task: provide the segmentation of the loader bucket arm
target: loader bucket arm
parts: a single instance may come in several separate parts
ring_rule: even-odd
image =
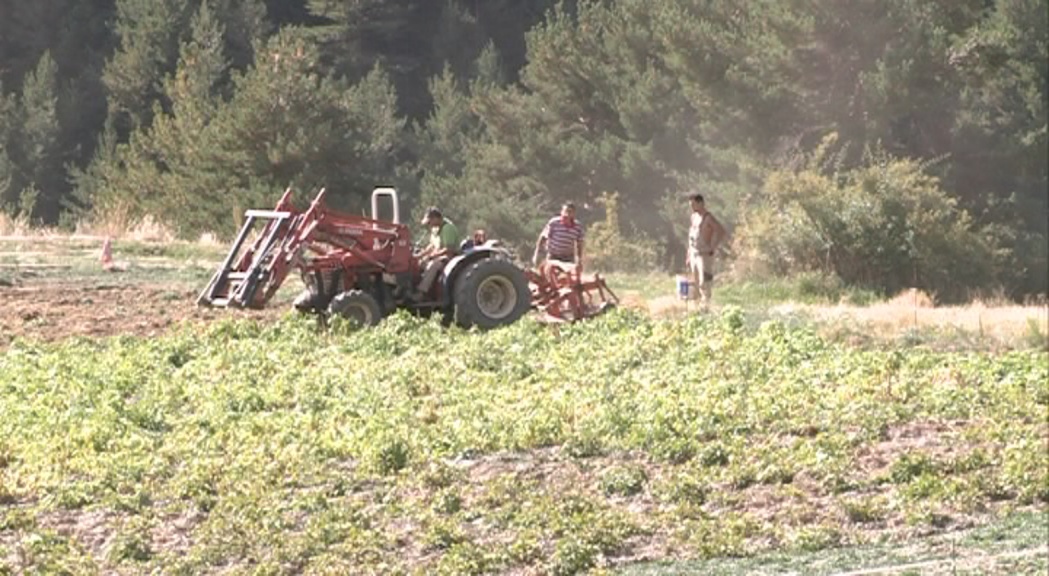
[[[262,309],[281,286],[300,255],[299,250],[309,239],[322,215],[320,208],[325,190],[321,190],[305,213],[297,213],[290,203],[290,189],[284,193],[275,210],[246,210],[245,221],[226,257],[196,301],[199,306]],[[251,245],[244,247],[252,232],[262,226]]]

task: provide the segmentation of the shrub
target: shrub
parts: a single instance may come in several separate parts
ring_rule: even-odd
[[[620,228],[618,209],[618,193],[603,195],[600,201],[605,206],[606,216],[604,221],[593,224],[587,232],[586,244],[584,257],[588,267],[604,271],[635,272],[651,271],[656,268],[658,251],[656,243],[642,234],[636,232],[630,235],[624,235]]]
[[[832,134],[800,170],[780,170],[770,174],[758,199],[745,206],[737,233],[741,264],[751,271],[781,275],[814,272],[834,274],[846,283],[894,293],[908,287],[920,288],[948,300],[967,297],[966,290],[988,287],[994,280],[994,244],[978,230],[969,214],[941,189],[937,178],[927,173],[927,165],[914,160],[893,158],[879,152],[868,153],[862,166],[841,173],[821,168],[826,150],[835,140]]]
[[[606,471],[601,477],[601,487],[606,495],[633,496],[643,491],[645,485],[648,479],[644,469],[636,466],[616,466]]]

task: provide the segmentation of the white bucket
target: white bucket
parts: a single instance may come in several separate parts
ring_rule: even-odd
[[[676,276],[677,290],[678,297],[682,300],[687,300],[691,299],[692,293],[694,286],[689,277],[681,275]]]

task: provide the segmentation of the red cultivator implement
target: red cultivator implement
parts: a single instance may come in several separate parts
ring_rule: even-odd
[[[527,271],[532,295],[533,308],[541,313],[541,320],[552,323],[574,322],[599,315],[618,305],[619,300],[599,274],[585,280],[576,267],[567,268],[547,262],[537,271]]]

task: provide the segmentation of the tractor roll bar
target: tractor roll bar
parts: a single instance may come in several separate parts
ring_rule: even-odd
[[[388,196],[391,200],[393,208],[393,215],[392,222],[395,224],[400,224],[399,211],[399,204],[396,189],[392,187],[376,187],[373,191],[371,198],[372,220],[380,220],[378,208],[379,197]]]

